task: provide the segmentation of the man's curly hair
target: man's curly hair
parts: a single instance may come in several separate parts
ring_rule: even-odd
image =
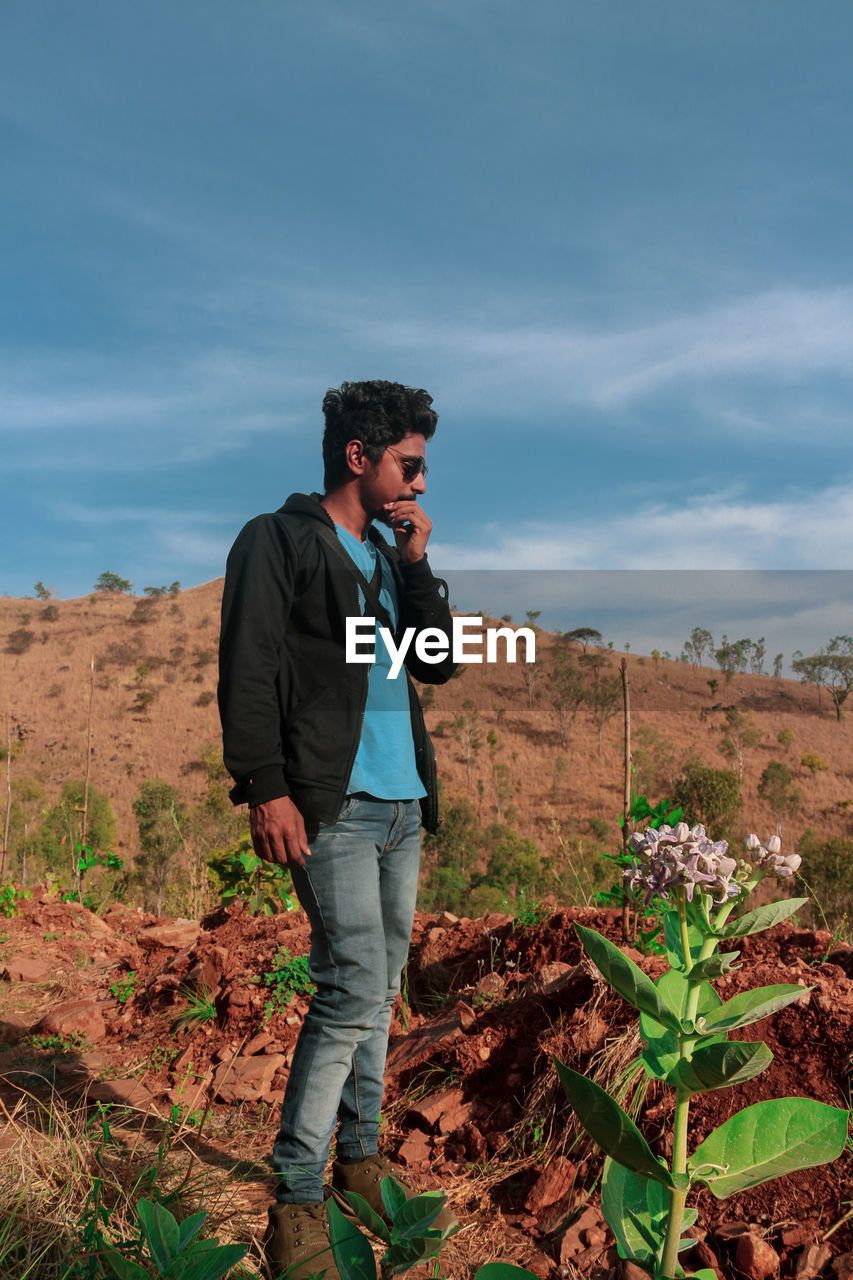
[[[323,440],[324,481],[325,492],[330,493],[344,482],[349,474],[345,457],[345,446],[352,440],[360,440],[364,446],[364,452],[374,466],[378,463],[386,447],[397,443],[408,433],[419,433],[429,440],[434,433],[439,415],[431,408],[432,398],[426,391],[383,380],[369,380],[357,382],[344,382],[339,389],[328,389],[323,402],[325,425]]]

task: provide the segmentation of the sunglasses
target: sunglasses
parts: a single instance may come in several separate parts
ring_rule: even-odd
[[[391,446],[387,446],[387,450],[395,455],[399,461],[404,481],[409,484],[419,475],[427,476],[428,468],[424,456],[412,456],[402,454]]]

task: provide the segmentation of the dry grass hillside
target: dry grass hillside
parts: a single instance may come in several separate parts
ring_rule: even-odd
[[[91,723],[92,782],[109,795],[118,823],[120,845],[131,854],[137,837],[131,802],[144,779],[158,776],[178,786],[188,803],[201,795],[206,777],[198,762],[203,749],[217,743],[216,663],[222,579],[154,600],[106,593],[68,601],[0,600],[0,708],[14,740],[14,776],[35,778],[53,800],[65,780],[84,776],[91,660],[95,665]],[[503,810],[515,806],[514,826],[537,839],[544,852],[553,841],[552,818],[583,833],[591,819],[603,819],[615,835],[622,798],[622,711],[604,724],[599,752],[597,728],[582,709],[563,748],[547,695],[546,669],[555,652],[567,642],[542,631],[537,644],[537,679],[531,700],[522,666],[469,664],[454,680],[426,694],[427,722],[434,734],[440,770],[448,796],[467,795],[484,824],[497,816],[494,764],[505,765]],[[683,757],[693,750],[709,765],[727,764],[720,748],[725,708],[736,705],[748,710],[762,737],[745,759],[743,825],[767,835],[775,829],[773,815],[756,790],[763,769],[772,758],[786,762],[803,799],[799,813],[784,820],[784,840],[790,848],[808,825],[829,836],[849,834],[853,743],[849,719],[838,723],[828,696],[797,682],[765,676],[736,675],[727,686],[719,671],[632,654],[628,655],[634,744],[638,749],[638,782],[656,797],[664,794]],[[467,704],[476,709],[475,734],[481,744],[466,767],[463,743],[451,725]],[[815,773],[800,763],[804,752],[817,753],[828,767]],[[617,671],[620,654],[606,652],[603,671]],[[782,728],[794,733],[787,750],[777,740]],[[487,740],[490,729],[498,739],[491,749]]]

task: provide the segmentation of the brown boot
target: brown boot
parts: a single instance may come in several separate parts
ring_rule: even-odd
[[[276,1203],[268,1209],[269,1222],[263,1241],[264,1273],[268,1280],[342,1280],[335,1265],[328,1232],[324,1203],[303,1204]]]
[[[353,1218],[353,1212],[344,1192],[357,1192],[386,1224],[391,1225],[381,1195],[381,1180],[386,1177],[392,1177],[403,1186],[408,1200],[422,1194],[408,1186],[400,1176],[399,1172],[384,1155],[374,1154],[355,1164],[335,1160],[332,1175],[332,1194],[347,1217]],[[458,1220],[446,1202],[439,1215],[431,1225],[431,1229],[443,1230],[459,1226]]]

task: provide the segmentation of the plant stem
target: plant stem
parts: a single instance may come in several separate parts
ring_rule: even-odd
[[[685,895],[683,889],[679,887],[676,891],[679,926],[682,949],[685,963],[685,971],[688,975],[692,968],[693,962],[688,930],[687,911]]]
[[[666,1277],[674,1277],[678,1258],[678,1246],[682,1235],[685,1205],[688,1187],[672,1189],[670,1193],[670,1206],[667,1221],[667,1227],[661,1263],[661,1274]],[[689,1105],[689,1094],[679,1091],[677,1097],[673,1136],[673,1155],[672,1170],[673,1174],[687,1175],[687,1136]]]

